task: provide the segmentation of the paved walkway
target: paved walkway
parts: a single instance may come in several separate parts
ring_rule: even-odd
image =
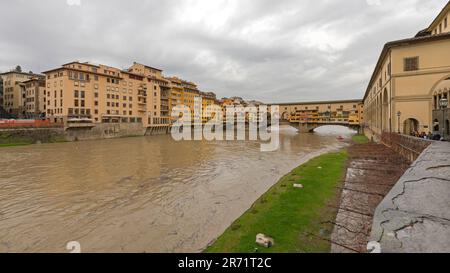
[[[387,253],[394,252],[411,253],[422,252],[426,253],[433,252],[450,252],[450,142],[436,142],[429,146],[400,179],[390,192],[377,208],[375,212],[371,235],[371,241],[379,242],[381,246],[381,251]]]
[[[406,160],[392,150],[381,144],[369,143],[367,144],[355,144],[348,148],[349,156],[349,162],[346,177],[342,187],[342,191],[336,219],[331,237],[331,252],[338,253],[367,252],[367,245],[370,235],[374,212],[377,207],[383,199],[390,191],[409,166]]]

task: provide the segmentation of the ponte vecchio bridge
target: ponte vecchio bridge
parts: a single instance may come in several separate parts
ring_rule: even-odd
[[[293,103],[274,103],[268,105],[279,105],[280,109],[280,124],[284,126],[288,124],[298,128],[302,132],[310,132],[319,127],[326,125],[340,125],[349,127],[353,129],[360,129],[363,122],[363,104],[362,100],[342,100],[338,101],[305,102]]]

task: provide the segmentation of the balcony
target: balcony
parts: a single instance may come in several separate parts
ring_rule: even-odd
[[[89,117],[70,117],[67,119],[66,126],[68,128],[91,128],[96,126],[93,124],[93,120]]]

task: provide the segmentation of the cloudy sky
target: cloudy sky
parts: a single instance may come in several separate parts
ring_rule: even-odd
[[[383,45],[387,41],[410,37],[429,25],[433,19],[446,4],[446,0],[231,0],[3,0],[0,4],[0,71],[6,71],[19,64],[27,71],[42,72],[73,60],[87,61],[124,68],[136,61],[163,69],[166,76],[175,75],[196,82],[203,91],[215,91],[219,97],[236,96],[268,102],[306,101],[313,100],[361,98]]]

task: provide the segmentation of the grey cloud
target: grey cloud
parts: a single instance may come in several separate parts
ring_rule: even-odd
[[[215,92],[220,96],[238,96],[270,102],[357,98],[362,97],[380,51],[385,42],[412,36],[418,31],[426,27],[445,4],[446,0],[404,0],[398,1],[380,0],[381,5],[369,5],[363,0],[284,0],[280,1],[266,0],[243,1],[239,0],[182,0],[161,0],[157,1],[133,0],[81,0],[81,6],[68,6],[65,0],[28,1],[24,0],[5,0],[0,2],[0,71],[8,70],[19,63],[25,69],[37,72],[52,68],[73,60],[90,61],[124,68],[135,60],[164,69],[165,75],[175,75],[197,82],[202,90]]]

